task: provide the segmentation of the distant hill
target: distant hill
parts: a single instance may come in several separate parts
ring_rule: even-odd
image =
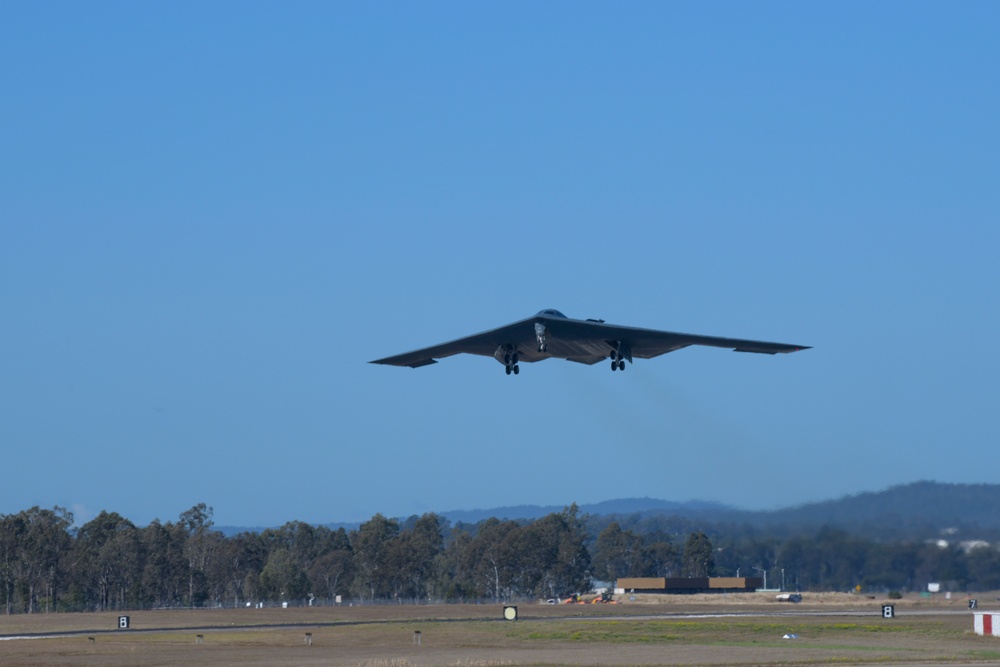
[[[758,521],[765,524],[783,523],[791,526],[827,524],[863,532],[865,526],[890,525],[895,521],[899,526],[941,531],[950,528],[972,528],[1000,532],[1000,484],[948,484],[929,481],[920,481],[904,485],[895,486],[880,492],[870,492],[758,514]]]
[[[578,506],[581,513],[599,516],[607,515],[660,513],[671,514],[693,514],[701,512],[714,511],[720,512],[737,510],[722,504],[695,500],[691,501],[679,502],[648,498],[630,498],[603,501],[598,503]],[[453,524],[476,524],[489,518],[497,518],[503,520],[534,520],[552,513],[560,512],[569,504],[541,506],[537,505],[523,505],[499,507],[486,509],[456,510],[436,512]],[[266,527],[215,526],[215,528],[228,536],[244,532],[262,532]],[[334,530],[341,528],[348,530],[356,529],[361,523],[331,522],[323,525]]]
[[[734,509],[722,504],[695,500],[695,501],[676,502],[650,498],[628,498],[604,501],[598,503],[580,505],[579,509],[582,514],[599,515],[623,515],[640,513],[693,514],[711,511],[721,512]],[[504,520],[537,519],[552,513],[560,512],[569,504],[544,506],[525,505],[469,510],[457,510],[441,512],[440,515],[448,519],[453,523],[476,523],[492,517]]]
[[[715,526],[719,530],[750,529],[766,533],[783,534],[806,532],[826,526],[842,529],[849,533],[876,539],[930,539],[950,528],[953,535],[982,537],[988,534],[1000,535],[1000,484],[951,484],[928,481],[920,481],[875,492],[865,492],[836,499],[767,511],[748,511],[718,503],[703,501],[676,502],[651,498],[626,498],[579,506],[580,512],[591,516],[591,525],[597,527],[614,519],[637,528],[652,525],[666,517],[672,517],[686,526]],[[563,510],[566,505],[518,505],[485,509],[443,511],[438,514],[453,523],[475,524],[488,518],[533,520]],[[230,535],[243,531],[258,532],[263,529],[220,526],[218,530]],[[357,523],[330,523],[328,527],[354,529]]]
[[[684,519],[688,525],[725,532],[752,530],[760,534],[786,535],[808,533],[823,527],[837,528],[858,536],[878,540],[929,539],[949,535],[954,539],[991,538],[995,541],[1000,535],[1000,504],[1000,484],[949,484],[927,481],[920,481],[875,492],[866,492],[830,500],[767,511],[751,511],[728,508],[707,507],[675,512],[652,509],[640,511],[637,516],[626,513],[616,513],[592,524],[592,530],[613,518],[619,519],[623,526],[642,531],[653,529],[662,524],[665,516]]]
[[[853,533],[889,530],[896,533],[925,532],[964,527],[1000,531],[1000,484],[950,484],[927,481],[920,481],[875,492],[865,492],[836,499],[765,511],[748,511],[717,503],[702,501],[675,502],[649,498],[620,499],[580,506],[581,514],[639,519],[657,516],[675,516],[694,521],[714,523],[743,524],[764,528],[784,527],[796,531],[809,526],[834,526]],[[532,519],[563,510],[563,506],[541,506],[526,505],[482,510],[442,512],[452,522],[475,523],[489,517],[512,519]]]

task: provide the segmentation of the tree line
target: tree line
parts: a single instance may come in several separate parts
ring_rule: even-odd
[[[377,514],[351,531],[292,521],[278,528],[227,536],[213,528],[212,508],[199,503],[171,522],[155,521],[141,528],[115,512],[103,512],[78,528],[69,510],[35,508],[0,517],[0,592],[6,613],[245,605],[256,603],[330,604],[336,601],[512,600],[562,597],[591,590],[594,581],[613,582],[620,577],[769,576],[769,588],[781,583],[789,590],[849,590],[859,585],[868,590],[921,590],[932,580],[954,591],[1000,589],[1000,552],[990,547],[966,550],[917,542],[882,544],[829,528],[789,538],[758,538],[689,528],[683,521],[670,530],[636,531],[612,520],[601,523],[580,514],[575,505],[532,521],[488,519],[475,525],[455,524],[431,513],[399,520]]]

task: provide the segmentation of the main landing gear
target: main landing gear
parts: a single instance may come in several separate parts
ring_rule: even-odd
[[[625,369],[625,361],[619,355],[617,351],[613,350],[610,355],[611,361],[611,371],[619,370],[624,371]]]
[[[513,374],[516,375],[519,373],[518,356],[516,352],[505,355],[505,371],[507,375]]]
[[[505,372],[508,376],[512,374],[516,375],[520,372],[518,364],[519,358],[517,350],[512,345],[508,344],[499,346],[493,356],[505,366]]]
[[[611,370],[614,371],[618,370],[625,371],[625,360],[632,362],[631,347],[628,343],[624,343],[620,341],[607,341],[611,347],[609,357],[611,360]]]

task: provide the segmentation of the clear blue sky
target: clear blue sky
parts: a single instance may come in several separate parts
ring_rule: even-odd
[[[915,481],[1000,482],[1000,362],[1000,3],[899,2],[411,3],[7,3],[0,11],[0,442],[0,513],[60,504],[85,521],[106,508],[140,523],[172,519],[199,501],[213,506],[220,525],[276,525],[292,519],[321,522],[523,503],[564,504],[633,496],[715,500],[749,508],[771,508]],[[516,379],[490,358],[461,356],[415,371],[366,362],[512,322],[544,308],[634,326],[810,345],[815,349],[777,358],[695,347],[630,366],[625,373],[555,361],[524,365]]]

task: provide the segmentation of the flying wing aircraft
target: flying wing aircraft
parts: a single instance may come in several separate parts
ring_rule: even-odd
[[[505,366],[506,374],[519,374],[519,362],[535,362],[550,358],[559,358],[591,365],[610,358],[612,371],[625,369],[625,359],[632,363],[634,358],[651,358],[693,345],[727,348],[737,351],[768,354],[787,353],[810,348],[805,346],[678,333],[606,324],[603,320],[581,320],[569,318],[556,310],[546,309],[531,317],[494,329],[445,343],[369,362],[373,363],[416,368],[436,363],[438,359],[462,353],[493,357]]]

